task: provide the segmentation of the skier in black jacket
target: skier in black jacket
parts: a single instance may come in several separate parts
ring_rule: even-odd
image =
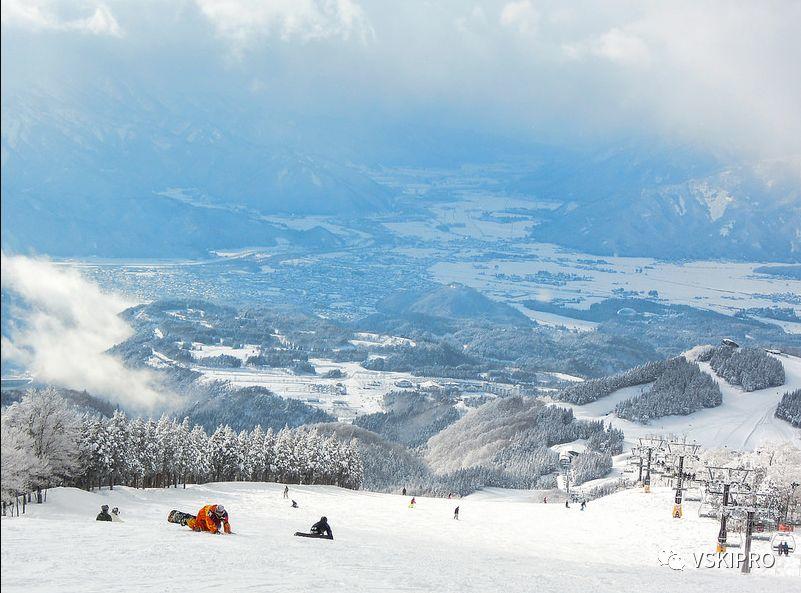
[[[111,522],[112,518],[108,511],[109,508],[108,505],[102,505],[101,512],[97,515],[96,520],[99,521],[106,521]]]
[[[315,534],[326,537],[329,539],[333,539],[333,535],[330,526],[327,521],[327,519],[324,515],[320,520],[311,527],[310,532],[311,534]]]

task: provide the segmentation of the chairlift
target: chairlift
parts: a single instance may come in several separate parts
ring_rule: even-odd
[[[733,532],[729,532],[727,535],[726,548],[738,548],[742,547],[742,535],[737,530]]]
[[[702,491],[698,488],[688,488],[684,496],[684,500],[690,502],[697,502],[702,500]]]
[[[699,506],[698,513],[699,517],[704,518],[716,518],[718,514],[717,508],[713,505],[707,502],[702,502]]]
[[[770,542],[772,550],[777,554],[781,545],[786,543],[788,548],[788,553],[794,553],[796,549],[796,543],[793,535],[789,532],[779,531],[773,535]]]

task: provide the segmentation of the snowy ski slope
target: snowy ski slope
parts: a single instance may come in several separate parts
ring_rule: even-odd
[[[750,392],[746,392],[718,377],[707,363],[699,363],[702,370],[708,373],[720,386],[723,397],[722,406],[702,410],[686,416],[671,416],[655,419],[649,425],[643,425],[618,418],[612,412],[618,403],[635,396],[648,389],[649,385],[629,387],[614,392],[608,396],[582,406],[558,402],[553,402],[557,405],[571,408],[577,418],[592,420],[603,419],[624,431],[627,443],[636,443],[639,437],[651,434],[684,435],[708,448],[725,446],[741,450],[751,450],[766,441],[792,442],[801,447],[801,430],[793,427],[787,422],[775,417],[776,406],[784,393],[801,387],[801,358],[787,355],[773,355],[782,362],[785,370],[786,382],[781,386]]]
[[[301,506],[294,510],[281,496],[282,485],[258,483],[220,483],[179,489],[146,491],[121,488],[99,494],[61,488],[49,492],[47,504],[30,506],[27,516],[2,519],[2,584],[4,593],[99,592],[343,592],[549,592],[570,593],[637,591],[652,593],[675,592],[733,593],[762,590],[789,592],[799,590],[801,557],[784,558],[773,568],[745,576],[733,568],[697,569],[691,554],[712,551],[718,526],[713,520],[697,518],[695,503],[688,503],[684,520],[670,518],[672,492],[660,488],[650,495],[631,490],[590,502],[586,511],[541,502],[537,492],[491,491],[456,500],[418,498],[418,508],[408,509],[406,497],[321,487],[291,486],[291,495]],[[194,512],[207,501],[226,505],[235,535],[197,534],[164,520],[172,508]],[[292,537],[326,514],[336,537],[333,542]],[[119,506],[126,523],[98,523],[94,519],[101,503]],[[674,570],[659,563],[669,551],[688,559],[684,570]],[[768,552],[769,544],[755,541],[755,552]],[[452,520],[452,509],[461,506],[461,521]]]

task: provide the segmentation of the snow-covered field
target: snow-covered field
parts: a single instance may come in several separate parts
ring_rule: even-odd
[[[658,488],[650,496],[638,490],[625,491],[589,503],[586,512],[556,504],[533,503],[540,498],[527,491],[486,491],[457,501],[417,497],[417,509],[408,509],[406,497],[321,487],[292,486],[290,492],[301,508],[293,509],[281,496],[282,485],[258,483],[222,483],[178,489],[145,491],[122,488],[95,494],[73,489],[53,489],[45,505],[32,505],[24,517],[2,519],[2,583],[4,593],[97,592],[269,591],[404,592],[616,592],[622,591],[731,593],[761,590],[798,591],[801,562],[799,555],[778,561],[773,568],[743,575],[733,568],[696,568],[692,555],[714,551],[717,522],[697,517],[693,503],[688,503],[684,520],[671,519],[672,492]],[[204,503],[224,503],[231,517],[234,536],[201,535],[165,521],[172,508],[194,512]],[[323,514],[329,518],[335,541],[310,540],[292,537],[293,532],[306,529]],[[102,503],[120,507],[125,523],[99,523],[93,519]],[[685,568],[677,571],[662,565],[670,551],[684,558]],[[755,541],[754,552],[769,552],[768,542]],[[460,521],[452,520],[452,509],[461,506]]]
[[[787,355],[773,355],[782,362],[785,370],[786,382],[781,386],[750,392],[746,392],[718,377],[707,363],[698,363],[702,370],[708,373],[719,384],[723,397],[721,406],[702,410],[686,416],[671,416],[655,419],[649,425],[642,425],[618,418],[612,412],[618,403],[635,396],[648,389],[650,385],[644,385],[624,388],[588,404],[580,406],[559,402],[555,403],[572,409],[577,418],[591,420],[601,419],[624,431],[627,443],[636,443],[639,437],[653,434],[674,435],[684,435],[708,448],[728,446],[739,450],[751,450],[765,441],[792,442],[797,446],[801,446],[801,429],[792,427],[788,422],[775,417],[776,406],[785,392],[801,388],[801,358]]]
[[[422,380],[407,373],[375,371],[368,370],[353,362],[336,362],[325,359],[310,359],[318,375],[296,375],[285,369],[277,368],[208,368],[202,366],[202,359],[198,359],[195,369],[204,374],[204,381],[225,380],[236,386],[262,386],[283,397],[298,399],[324,410],[342,420],[349,420],[355,416],[382,411],[384,394],[402,389],[398,384],[410,386],[418,383]],[[325,373],[338,369],[344,376],[336,378],[325,378]]]
[[[792,308],[801,315],[801,308],[789,295],[801,294],[801,282],[754,273],[761,263],[707,262],[671,263],[645,258],[621,257],[598,257],[561,248],[551,244],[531,243],[519,247],[533,257],[527,261],[519,258],[490,260],[476,264],[467,257],[436,263],[430,269],[432,276],[441,283],[461,282],[497,299],[511,304],[526,299],[549,301],[556,299],[579,299],[576,308],[587,308],[593,303],[615,296],[615,290],[638,292],[642,296],[652,290],[657,290],[660,298],[666,303],[687,305],[732,314],[741,308],[779,306]],[[581,279],[569,280],[561,286],[522,279],[528,274],[540,272],[572,274]],[[763,319],[763,321],[780,325],[791,333],[796,333],[798,324]],[[583,261],[600,260],[606,263],[587,266]]]

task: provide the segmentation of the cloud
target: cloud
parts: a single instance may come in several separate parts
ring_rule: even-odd
[[[55,0],[3,0],[0,12],[3,25],[37,31],[73,31],[103,36],[122,37],[122,31],[115,17],[105,4],[87,2],[75,4],[69,4]],[[84,14],[81,16],[73,15],[67,16],[77,9]]]
[[[356,38],[364,42],[371,38],[374,33],[361,6],[353,0],[274,0],[267,2],[259,0],[195,0],[202,13],[214,27],[218,36],[230,42],[236,50],[240,51],[266,39],[277,38],[286,41],[299,40],[305,42],[322,39],[336,38],[345,40]]]
[[[87,33],[124,30],[127,51],[116,55],[91,53],[98,35],[43,35],[24,49],[40,60],[28,69],[20,49],[4,58],[4,66],[20,64],[13,74],[30,82],[45,69],[87,83],[124,76],[124,84],[153,93],[172,84],[202,103],[243,101],[242,108],[256,123],[311,116],[321,122],[362,121],[370,115],[408,125],[435,120],[448,127],[529,136],[537,141],[584,146],[643,138],[750,159],[801,154],[801,1],[679,0],[658,3],[635,0],[461,0],[382,2],[378,0],[179,0],[167,3],[108,0],[113,16],[96,0],[84,0],[81,10],[64,8],[66,2],[9,0],[3,3],[4,33],[8,22],[18,23],[13,31],[78,26]],[[61,56],[71,64],[60,67]]]
[[[593,39],[579,43],[563,45],[563,49],[569,58],[579,60],[594,57],[602,58],[611,62],[626,65],[647,66],[650,62],[650,51],[646,42],[637,35],[615,27]]]
[[[499,22],[504,26],[515,29],[522,34],[530,34],[536,31],[539,19],[539,15],[529,0],[521,0],[507,3],[502,9],[499,18]]]
[[[158,379],[151,371],[127,369],[118,358],[105,352],[112,346],[128,338],[133,331],[117,314],[132,304],[120,296],[103,292],[76,271],[42,260],[2,253],[2,290],[14,294],[23,304],[13,308],[11,317],[14,321],[8,336],[3,336],[2,359],[22,365],[39,381],[77,390],[85,390],[123,405],[129,409],[148,410],[171,403],[172,394],[160,387]]]

